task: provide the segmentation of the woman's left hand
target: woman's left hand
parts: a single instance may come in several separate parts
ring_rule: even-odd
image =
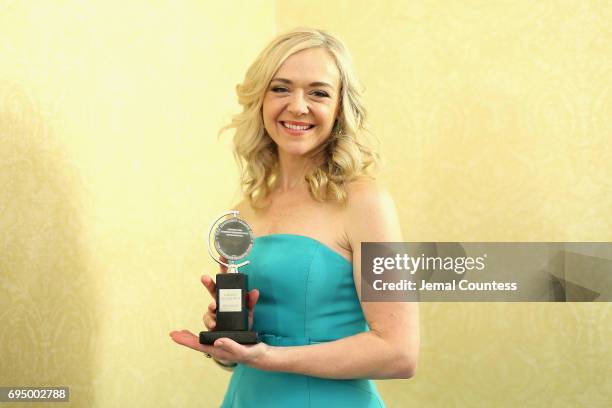
[[[242,345],[228,338],[221,338],[215,341],[214,345],[204,345],[199,343],[199,338],[188,330],[174,331],[170,333],[170,337],[177,343],[197,351],[211,355],[215,359],[233,363],[233,362],[243,364],[255,368],[263,368],[265,357],[269,350],[270,346],[263,342],[253,345]]]

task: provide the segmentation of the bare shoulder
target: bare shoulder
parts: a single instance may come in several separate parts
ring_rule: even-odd
[[[347,210],[349,216],[357,216],[367,214],[371,212],[378,214],[386,212],[391,212],[395,213],[395,205],[392,197],[388,190],[379,182],[375,180],[361,180],[350,183],[347,187],[347,197],[348,195]]]
[[[239,202],[232,206],[232,210],[235,211],[239,211],[241,215],[245,215],[246,216],[251,211],[251,207],[249,202],[247,198],[242,198]]]
[[[239,211],[239,217],[247,222],[252,228],[252,224],[254,221],[254,214],[252,208],[248,199],[243,197],[239,202],[232,206],[232,211]]]
[[[346,209],[346,231],[351,241],[401,241],[401,228],[399,224],[396,207],[392,195],[378,180],[360,180],[350,183],[347,187],[348,199]]]
[[[368,179],[361,179],[347,184],[347,189],[349,204],[361,204],[364,200],[368,203],[372,203],[372,201],[381,201],[385,199],[389,199],[390,195],[388,191],[378,180]]]

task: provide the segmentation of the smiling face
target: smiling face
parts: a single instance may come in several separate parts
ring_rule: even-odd
[[[265,128],[278,147],[279,155],[302,156],[316,148],[328,139],[334,124],[339,107],[340,94],[340,76],[333,57],[323,48],[314,48],[298,52],[287,58],[273,77],[266,92],[263,103],[263,118]]]

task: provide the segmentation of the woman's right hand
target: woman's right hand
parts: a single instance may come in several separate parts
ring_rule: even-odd
[[[206,328],[210,331],[216,330],[216,310],[217,306],[216,297],[216,285],[212,278],[207,275],[202,275],[201,281],[208,291],[213,299],[208,306],[207,310],[203,316],[203,321]],[[253,316],[255,304],[257,303],[259,296],[259,292],[256,288],[247,293],[247,304],[249,312],[248,321],[248,327],[251,331],[253,324]],[[220,267],[222,273],[227,273],[227,268],[222,265]]]

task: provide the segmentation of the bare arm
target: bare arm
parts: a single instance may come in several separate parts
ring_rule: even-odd
[[[371,331],[322,344],[293,347],[271,347],[256,366],[262,369],[302,374],[319,377],[340,379],[353,378],[409,378],[414,375],[418,358],[419,340],[419,312],[417,303],[399,302],[361,302],[362,309]],[[347,218],[347,233],[353,249],[353,274],[357,293],[360,294],[361,276],[361,241],[403,241],[392,197],[372,184],[353,188],[353,200],[349,202]]]

